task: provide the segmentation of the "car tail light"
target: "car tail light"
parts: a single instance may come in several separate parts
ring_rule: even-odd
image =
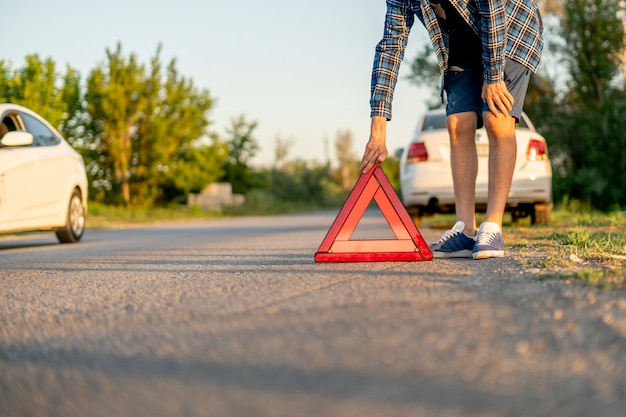
[[[411,144],[408,151],[407,163],[413,163],[425,161],[428,159],[428,155],[427,151],[423,142],[417,142]]]
[[[531,161],[543,160],[547,159],[547,152],[546,143],[540,140],[536,139],[530,139],[528,147],[526,154],[528,160]]]

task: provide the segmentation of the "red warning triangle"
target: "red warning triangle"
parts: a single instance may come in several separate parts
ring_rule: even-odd
[[[350,262],[373,261],[422,261],[431,260],[433,256],[429,248],[409,216],[382,169],[378,166],[364,174],[358,180],[317,251],[314,258],[318,262]],[[374,199],[397,239],[380,239],[354,240],[350,239],[372,199]]]

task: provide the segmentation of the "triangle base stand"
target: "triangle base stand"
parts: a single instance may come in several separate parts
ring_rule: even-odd
[[[414,224],[382,169],[378,166],[361,175],[322,242],[315,255],[315,262],[361,262],[384,261],[424,261],[431,260],[433,256],[431,251]],[[397,239],[376,239],[354,240],[351,237],[372,199],[374,199],[394,234]]]

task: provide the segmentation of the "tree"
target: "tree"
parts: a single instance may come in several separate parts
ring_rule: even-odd
[[[127,59],[122,55],[120,43],[115,51],[106,50],[107,61],[92,71],[88,79],[87,96],[88,108],[92,118],[90,127],[95,134],[97,152],[104,157],[104,162],[110,168],[109,179],[115,196],[121,195],[121,201],[110,202],[121,202],[127,206],[131,207],[131,198],[129,181],[133,173],[133,144],[145,101],[141,99],[143,93],[145,68],[138,61],[136,55],[132,53]]]
[[[611,85],[620,73],[621,65],[621,57],[624,47],[624,31],[621,20],[618,14],[619,6],[619,0],[568,0],[565,5],[565,17],[562,34],[567,44],[566,56],[572,83],[571,90],[572,98],[580,104],[592,108],[602,107],[614,90]]]
[[[5,61],[0,61],[0,100],[25,106],[39,114],[56,128],[62,130],[63,122],[74,114],[79,105],[80,90],[79,86],[80,80],[77,72],[68,66],[64,76],[57,72],[55,63],[50,57],[42,61],[37,54],[26,55],[25,66],[14,71],[10,67]]]
[[[433,109],[442,106],[440,93],[441,91],[441,71],[436,56],[430,43],[425,43],[414,59],[410,64],[410,73],[407,78],[411,82],[418,86],[423,87],[432,92],[430,96],[424,99],[428,108]]]
[[[270,171],[269,190],[275,195],[280,197],[285,189],[285,182],[290,179],[288,174],[286,172],[288,161],[288,155],[293,141],[277,137],[275,141],[274,156],[274,163]]]
[[[345,191],[350,190],[356,181],[358,174],[358,163],[352,152],[353,138],[352,133],[347,130],[345,131],[339,131],[336,136],[335,145],[339,167],[338,168],[341,188]]]
[[[624,38],[623,43],[626,47],[626,4],[626,0],[620,0],[619,3],[620,15],[622,23],[622,29],[624,34]],[[626,48],[625,46],[622,50],[620,59],[621,61],[621,65],[624,83],[626,84]]]
[[[132,183],[132,189],[142,205],[174,200],[180,192],[185,196],[191,191],[200,191],[207,183],[216,181],[222,174],[221,166],[225,157],[224,147],[215,135],[207,135],[207,129],[210,123],[205,114],[213,107],[213,100],[207,91],[196,89],[191,81],[179,75],[175,65],[175,60],[171,60],[163,75],[159,47],[150,64],[150,73],[145,82],[144,97],[146,104],[139,122],[136,149],[137,168],[135,177]]]
[[[619,14],[619,0],[567,0],[563,7],[564,12],[562,37],[566,40],[564,53],[571,82],[558,114],[560,132],[554,132],[556,147],[565,156],[562,170],[565,192],[572,198],[589,200],[595,207],[605,209],[613,204],[626,204],[626,119],[626,99],[621,58],[624,52],[624,26]]]
[[[96,185],[107,190],[107,203],[122,203],[127,206],[143,206],[171,201],[183,193],[202,188],[206,183],[216,180],[221,174],[219,167],[224,156],[223,149],[214,136],[207,136],[208,119],[205,114],[213,107],[213,101],[207,91],[198,91],[190,80],[178,75],[174,59],[170,62],[164,75],[160,59],[160,46],[148,67],[138,62],[136,55],[124,56],[119,43],[115,51],[106,50],[107,60],[92,72],[88,78],[86,100],[90,117],[87,129],[92,132],[91,142],[85,145],[91,157],[88,164]],[[207,163],[201,171],[196,168],[197,163]],[[213,143],[206,143],[207,137]],[[196,173],[190,176],[188,171]]]
[[[223,174],[221,168],[226,155],[226,147],[214,137],[212,145],[196,142],[186,144],[178,148],[176,158],[169,172],[169,179],[164,185],[164,189],[173,189],[167,196],[169,202],[179,197],[185,197],[191,192],[199,192],[208,184],[217,181]]]
[[[291,147],[293,144],[293,139],[284,139],[280,137],[276,137],[275,144],[274,157],[275,155],[274,169],[280,169],[286,164],[288,155]]]
[[[227,138],[226,142],[227,150],[227,157],[223,167],[224,174],[222,180],[230,183],[234,193],[244,194],[255,186],[250,163],[259,148],[254,132],[257,126],[257,121],[247,122],[241,114],[238,118],[231,120],[231,125],[227,130]]]

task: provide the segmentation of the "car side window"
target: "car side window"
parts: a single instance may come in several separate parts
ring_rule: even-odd
[[[18,130],[18,128],[15,123],[11,115],[8,115],[3,118],[1,123],[0,124],[0,139],[7,133],[9,132]]]
[[[35,118],[27,114],[22,114],[22,117],[26,126],[27,131],[33,135],[33,146],[52,146],[56,145],[60,143],[60,139],[44,124]]]
[[[527,128],[529,127],[527,123],[526,124],[526,119],[524,115],[522,115],[522,116],[519,120],[517,127],[520,128]]]

